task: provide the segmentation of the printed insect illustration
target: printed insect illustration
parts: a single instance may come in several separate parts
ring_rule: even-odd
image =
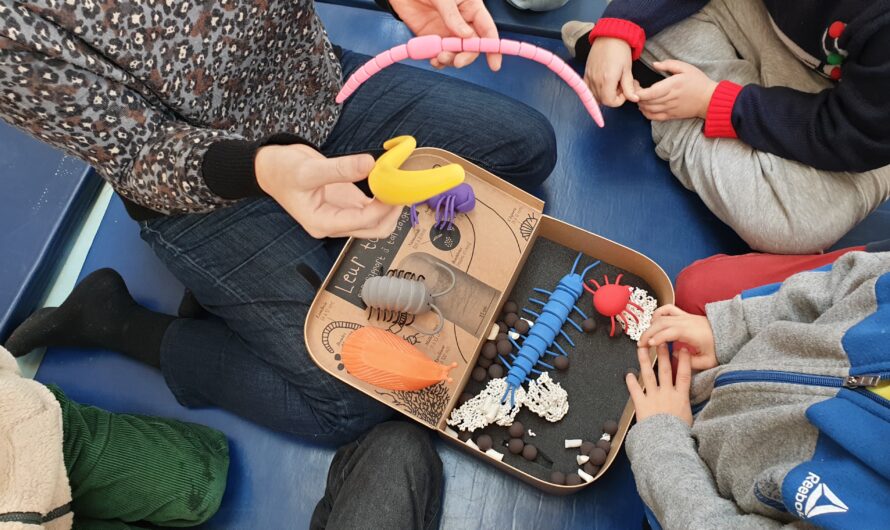
[[[453,270],[442,264],[436,263],[450,278],[450,285],[443,291],[431,294],[423,282],[425,278],[403,270],[389,270],[386,275],[373,277],[366,280],[361,293],[362,300],[369,308],[369,319],[376,314],[377,320],[402,324],[409,326],[421,333],[432,335],[439,333],[443,328],[445,319],[438,307],[434,303],[436,298],[443,296],[452,290],[457,282]],[[430,311],[437,314],[439,322],[433,330],[425,330],[413,325],[413,316],[423,314]]]
[[[639,318],[629,310],[631,307],[637,309],[641,314],[645,314],[646,310],[630,299],[633,292],[632,287],[619,284],[623,275],[619,274],[616,278],[614,283],[609,283],[608,275],[603,276],[604,282],[603,286],[593,279],[588,281],[596,286],[595,290],[584,284],[583,288],[592,294],[594,308],[602,315],[610,318],[611,324],[610,337],[614,335],[616,327],[616,318],[620,321],[624,328],[628,328],[628,317],[639,324]]]
[[[418,224],[417,206],[425,204],[435,212],[435,223],[434,227],[440,230],[450,230],[458,213],[466,213],[474,209],[476,200],[472,187],[466,183],[462,183],[447,191],[434,196],[426,201],[411,206],[411,222],[413,227]]]
[[[547,301],[529,297],[529,301],[543,307],[540,313],[523,307],[522,311],[536,318],[534,323],[525,336],[519,335],[522,339],[521,345],[511,338],[514,346],[518,349],[518,353],[509,353],[512,363],[500,355],[501,361],[508,367],[507,379],[507,388],[500,401],[505,402],[509,397],[512,408],[515,401],[516,390],[525,382],[530,381],[529,373],[542,374],[535,366],[539,366],[552,370],[553,366],[543,361],[542,357],[546,354],[556,357],[569,355],[555,340],[559,334],[574,348],[574,342],[562,329],[567,322],[582,333],[582,328],[569,317],[573,309],[586,321],[587,316],[576,304],[583,292],[584,282],[583,277],[593,268],[601,263],[596,261],[584,269],[579,275],[576,271],[583,253],[579,253],[570,272],[561,279],[553,292],[538,288],[532,289],[549,297]],[[559,353],[550,350],[552,345]]]
[[[343,102],[348,98],[366,81],[381,70],[406,59],[419,60],[433,59],[443,51],[450,52],[497,53],[529,59],[544,65],[556,74],[571,88],[575,91],[585,108],[598,126],[603,127],[604,123],[600,108],[589,88],[580,76],[560,58],[549,51],[531,44],[507,39],[487,38],[470,38],[442,37],[435,35],[427,35],[410,39],[407,43],[382,52],[368,61],[349,77],[335,99],[338,104]]]

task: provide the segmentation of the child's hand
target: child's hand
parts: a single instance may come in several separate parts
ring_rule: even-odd
[[[630,45],[622,39],[604,37],[594,39],[586,65],[585,80],[598,102],[609,107],[619,107],[627,101],[638,102],[631,69],[632,63],[632,51]]]
[[[689,64],[675,60],[668,60],[653,63],[653,67],[661,71],[674,74],[646,89],[640,89],[637,93],[639,100],[639,108],[646,118],[655,121],[660,121],[698,117],[705,119],[711,98],[717,86],[717,82],[713,81],[699,69]]]
[[[691,367],[696,370],[705,370],[717,366],[718,362],[716,357],[714,337],[709,321],[706,317],[687,313],[672,305],[666,305],[659,308],[654,312],[651,325],[642,335],[638,343],[638,347],[645,348],[657,346],[660,354],[662,350],[667,354],[667,343],[679,341],[685,343],[678,353],[686,351],[692,355]],[[688,351],[686,345],[692,347],[696,351]]]
[[[641,373],[641,378],[645,387],[645,392],[633,374],[627,374],[626,383],[635,407],[638,421],[642,421],[651,416],[664,413],[676,416],[691,426],[693,421],[689,395],[691,379],[690,354],[685,350],[680,354],[676,382],[672,382],[672,371],[669,355],[666,349],[659,349],[657,362],[659,373],[657,381],[649,359],[648,348],[640,347],[638,351]]]

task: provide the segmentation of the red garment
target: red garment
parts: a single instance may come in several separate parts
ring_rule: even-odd
[[[731,256],[721,254],[697,261],[680,272],[675,283],[675,305],[687,312],[699,315],[705,315],[704,307],[708,303],[730,299],[745,290],[769,284],[782,282],[796,273],[821,267],[833,262],[845,253],[864,250],[864,245],[822,254],[808,255],[778,255],[759,253]]]

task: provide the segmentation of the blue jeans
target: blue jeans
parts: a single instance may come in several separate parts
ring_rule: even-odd
[[[270,198],[255,198],[209,213],[165,217],[142,223],[142,237],[178,279],[192,291],[199,302],[212,314],[206,319],[178,319],[168,329],[162,345],[161,366],[168,385],[181,404],[188,407],[215,405],[262,425],[316,441],[339,444],[351,440],[392,414],[390,409],[321,371],[308,356],[303,338],[304,319],[318,288],[318,279],[327,276],[341,241],[313,239]],[[534,109],[485,89],[435,73],[396,64],[371,78],[347,101],[335,129],[320,150],[327,156],[380,151],[383,141],[398,135],[414,135],[420,145],[445,148],[524,188],[536,187],[549,175],[556,161],[555,135],[548,121]],[[345,51],[342,60],[345,76],[359,67],[368,57]]]

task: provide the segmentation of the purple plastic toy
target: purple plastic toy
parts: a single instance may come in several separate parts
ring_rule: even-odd
[[[419,223],[416,209],[418,205],[425,204],[435,211],[435,228],[442,230],[449,230],[452,226],[457,214],[471,211],[475,206],[475,195],[471,186],[466,183],[462,183],[457,186],[447,191],[432,197],[426,201],[412,205],[411,210],[411,218],[412,226],[416,226]]]

